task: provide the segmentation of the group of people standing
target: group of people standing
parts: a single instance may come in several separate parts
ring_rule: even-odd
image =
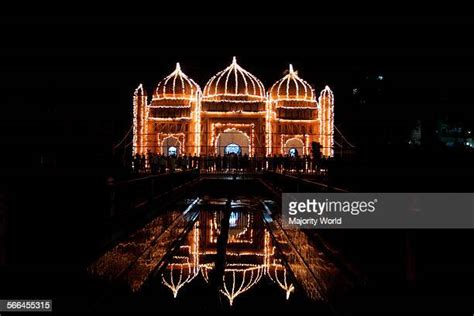
[[[251,157],[247,154],[243,154],[230,153],[222,155],[204,155],[200,156],[194,155],[166,155],[149,152],[145,155],[136,154],[133,158],[133,172],[137,174],[142,173],[147,173],[156,174],[181,170],[198,169],[202,171],[209,172],[241,171],[258,172],[265,170],[274,171],[313,172],[317,171],[317,164],[315,159],[308,155],[269,155],[265,157]]]
[[[152,153],[150,150],[146,155],[142,154],[143,155],[137,154],[133,157],[132,166],[134,173],[150,173],[155,174],[168,172],[173,172],[177,170],[177,169],[182,170],[194,169],[198,168],[200,159],[197,155],[193,156],[189,155],[170,155],[166,156],[162,154]]]

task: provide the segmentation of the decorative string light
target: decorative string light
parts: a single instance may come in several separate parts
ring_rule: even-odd
[[[180,289],[188,283],[189,283],[196,277],[199,270],[196,271],[191,263],[188,262],[184,263],[169,263],[169,280],[165,279],[165,274],[162,275],[162,283],[167,287],[173,292],[173,297],[176,298]],[[175,280],[175,276],[174,271],[179,270],[178,280]],[[185,275],[183,278],[183,274]]]
[[[148,120],[153,121],[175,121],[192,120],[192,118],[190,117],[178,117],[172,118],[174,117],[167,118],[153,117],[149,117]]]
[[[201,95],[201,91],[199,91],[197,95],[197,99],[199,100],[196,104],[196,109],[194,113],[195,114],[194,121],[195,122],[194,129],[195,135],[194,139],[195,143],[195,154],[199,156],[200,155],[201,145],[201,101],[200,103]]]
[[[302,135],[304,134],[298,135],[293,135],[281,134],[280,138],[281,140],[281,154],[285,154],[284,150],[287,148],[288,141],[295,140],[301,143],[301,147],[303,148],[303,155],[307,154],[308,148],[308,141],[307,136],[309,135]],[[285,140],[286,137],[286,142]]]
[[[232,63],[209,80],[201,93],[200,86],[182,72],[178,62],[174,71],[159,82],[149,104],[142,85],[135,90],[133,101],[133,127],[132,154],[142,154],[155,149],[156,135],[152,135],[154,122],[161,122],[160,131],[175,131],[174,126],[179,122],[182,128],[195,134],[189,137],[189,148],[183,147],[183,152],[201,155],[202,137],[201,121],[203,116],[214,119],[221,117],[252,119],[263,118],[265,125],[255,134],[255,126],[248,128],[237,123],[225,127],[241,131],[249,140],[250,147],[249,153],[252,157],[255,153],[254,142],[260,142],[264,137],[265,154],[270,155],[279,150],[273,147],[273,142],[278,141],[273,135],[284,134],[294,137],[303,134],[304,152],[308,154],[311,140],[321,142],[323,156],[333,156],[334,100],[333,92],[326,86],[317,100],[312,86],[301,78],[290,63],[288,73],[266,92],[262,83],[254,75],[242,68],[234,57]],[[294,116],[290,113],[296,109],[301,110],[300,114],[310,119],[290,119]],[[221,109],[227,102],[232,111],[206,110],[218,105]],[[217,135],[213,125],[212,130],[211,144],[217,149],[216,139]],[[181,116],[173,117],[178,111],[168,111],[174,109],[182,109]],[[291,135],[292,130],[297,131],[297,135]],[[319,135],[313,133],[313,130],[319,131]],[[283,152],[284,143],[279,151]],[[260,136],[260,130],[266,134]],[[237,107],[232,104],[243,104]],[[182,115],[184,111],[188,115]]]
[[[214,99],[222,97],[237,97],[244,96],[257,99],[261,101],[265,101],[265,89],[261,81],[257,79],[254,75],[247,71],[237,64],[236,57],[233,57],[232,64],[212,77],[204,87],[203,96],[203,100]],[[234,86],[229,88],[229,78],[233,78],[234,82]],[[239,77],[243,79],[239,81]]]
[[[267,100],[265,106],[266,113],[265,114],[265,141],[266,153],[265,153],[267,156],[271,154],[272,150],[272,136],[271,138],[272,132],[272,119],[271,104],[268,100],[268,93],[267,95]]]
[[[146,147],[141,147],[143,148],[142,153],[145,153],[147,150],[146,144],[147,145],[149,141],[149,127],[151,127],[147,123],[149,116],[149,110],[150,110],[149,106],[147,106],[145,102],[144,104],[143,102],[142,109],[144,109],[144,114],[142,118],[142,126],[144,126],[145,132],[144,131],[145,137],[144,142],[142,139],[142,144],[146,145],[144,146]],[[145,165],[147,169],[148,167],[149,161],[147,160],[145,160]],[[143,100],[144,102],[146,101],[144,100]]]
[[[288,106],[278,105],[277,104],[276,109],[289,109],[293,110],[298,109],[306,109],[317,110],[317,107],[313,106]]]
[[[213,263],[210,263],[206,264],[201,264],[200,266],[201,274],[206,283],[209,283],[209,280],[208,271],[213,269],[214,268],[214,264]]]
[[[166,99],[191,99],[196,98],[196,95],[200,89],[199,85],[196,83],[185,74],[182,71],[179,63],[176,63],[176,67],[174,71],[160,82],[159,82],[155,91],[155,100]]]
[[[253,244],[254,230],[249,225],[254,221],[250,212],[246,214],[246,226],[242,228],[242,229],[239,233],[230,235],[228,241],[229,243],[242,244]],[[209,242],[213,243],[217,243],[217,240],[220,233],[220,229],[217,223],[217,214],[215,211],[213,214],[213,219],[209,219],[209,226],[211,227],[209,237]],[[225,255],[240,255],[251,254],[249,253],[241,252],[237,253],[233,253],[229,251]],[[206,252],[207,255],[211,252]]]
[[[252,144],[251,139],[248,134],[235,128],[236,127],[231,127],[233,128],[229,128],[225,129],[222,133],[219,133],[215,140],[215,142],[213,143],[215,147],[216,155],[218,152],[218,143],[220,138],[222,134],[229,133],[233,133],[237,134],[239,133],[244,135],[247,139],[249,144],[248,147],[249,153],[251,153],[252,152],[251,147],[252,149]]]
[[[134,90],[133,103],[133,123],[132,156],[138,153],[141,154],[144,152],[144,143],[146,131],[146,122],[148,113],[146,107],[146,97],[144,89],[142,83]]]
[[[231,99],[204,99],[203,102],[208,103],[250,103],[259,104],[264,102],[266,102],[259,97],[258,98],[258,99],[253,100],[239,99],[235,100]],[[238,98],[243,96],[239,94],[218,94],[216,95],[211,96],[214,97],[234,97]],[[254,96],[244,96],[250,98],[254,97],[257,98]]]
[[[200,270],[199,263],[199,225],[197,221],[193,229],[193,239],[190,246],[186,245],[180,246],[180,249],[187,249],[192,258],[192,263],[190,260],[189,256],[173,256],[172,259],[167,268],[170,273],[162,273],[162,283],[172,291],[174,298],[177,298],[179,290],[194,279],[198,275]],[[174,272],[178,269],[179,273],[176,281]],[[184,261],[184,263],[174,262],[172,261]]]
[[[255,133],[255,124],[253,123],[246,124],[238,123],[211,123],[211,142],[214,146],[216,155],[218,152],[218,146],[217,142],[221,134],[228,132],[242,133],[248,139],[249,147],[249,155],[252,156],[254,155],[254,151],[253,140]],[[219,132],[216,138],[216,128],[226,128],[223,132]],[[247,129],[250,128],[250,136],[245,132],[240,129],[245,128]]]
[[[287,269],[281,264],[272,264],[270,268],[269,267],[268,272],[267,274],[272,281],[276,283],[284,290],[286,295],[286,299],[289,300],[290,296],[290,295],[295,289],[294,285],[293,284],[288,282],[287,273]],[[283,272],[279,274],[278,272]],[[273,271],[273,275],[272,277],[272,273]]]
[[[297,72],[293,68],[292,64],[290,64],[288,74],[281,79],[276,82],[270,89],[269,95],[270,99],[278,101],[281,97],[283,100],[300,101],[315,101],[314,92],[310,84],[305,81],[299,77]],[[294,87],[294,91],[290,91],[290,83],[292,83]]]
[[[247,291],[260,281],[264,273],[264,267],[261,265],[249,265],[249,267],[243,268],[226,268],[223,278],[223,288],[219,291],[228,298],[231,307],[236,297],[243,293]],[[241,277],[241,282],[238,282],[237,277],[239,273]],[[226,280],[229,280],[230,279],[231,283],[228,287]],[[237,266],[241,266],[244,264],[240,264]],[[233,266],[232,264],[227,266]]]
[[[254,116],[261,117],[263,113],[264,114],[267,112],[265,111],[255,111],[249,112],[251,111],[246,112],[240,111],[228,111],[224,112],[220,111],[202,111],[201,113],[209,115],[220,116],[224,116],[222,115],[229,116]]]
[[[152,97],[152,101],[171,101],[169,100],[177,101],[186,102],[193,98],[190,97],[169,97],[171,96],[165,97],[159,97],[155,95]]]
[[[271,96],[269,96],[270,100],[278,104],[287,102],[290,103],[290,102],[294,104],[296,108],[297,106],[301,104],[313,104],[317,103],[315,99],[311,99],[293,98],[286,98],[285,96],[281,96],[276,99],[272,99]]]
[[[212,219],[209,219],[209,225],[210,229],[209,236],[209,242],[212,243],[216,243],[217,241],[217,236],[214,235],[217,234],[218,234],[217,215],[217,213],[213,211],[213,215]],[[215,231],[216,233],[213,232]]]
[[[132,142],[133,142],[132,149],[132,153],[133,157],[137,152],[138,138],[138,110],[139,112],[138,106],[139,108],[138,101],[139,91],[143,91],[143,85],[139,83],[139,86],[135,89],[133,97],[133,138]]]
[[[191,109],[191,105],[150,105],[149,108],[166,109],[176,108],[177,109],[183,109],[183,108],[187,109]]]
[[[327,85],[321,92],[319,99],[319,103],[321,108],[320,119],[321,117],[320,130],[322,151],[322,155],[326,157],[333,157],[334,155],[334,96],[332,91]]]
[[[199,154],[200,146],[200,107],[201,89],[193,80],[183,73],[179,64],[177,62],[175,70],[161,81],[158,84],[150,104],[146,104],[146,100],[144,98],[143,106],[137,110],[137,116],[142,119],[142,124],[137,123],[137,126],[134,147],[140,148],[140,153],[145,153],[149,150],[155,150],[153,145],[149,146],[151,143],[152,136],[150,132],[153,126],[151,122],[180,122],[182,121],[191,123],[189,129],[196,132],[194,139],[194,152]],[[176,109],[191,109],[190,116],[174,117],[158,117],[150,116],[150,109],[161,111]],[[183,145],[183,153],[189,150]]]
[[[184,152],[186,147],[185,146],[185,140],[186,136],[185,133],[159,133],[157,134],[158,142],[158,147],[161,148],[162,154],[168,154],[164,152],[163,151],[163,145],[166,139],[175,139],[178,144],[178,146],[181,152]],[[160,137],[163,136],[165,137]]]
[[[263,253],[248,251],[232,251],[228,250],[227,252],[226,250],[226,256],[233,256],[238,257],[245,256],[264,257],[265,257],[265,254]],[[200,254],[205,255],[213,255],[217,254],[217,251],[213,250],[208,250],[210,251],[204,251]],[[247,242],[239,242],[242,244],[250,244]]]
[[[305,120],[301,119],[290,119],[276,118],[275,121],[287,122],[302,123],[312,123],[317,122],[320,120],[318,119],[309,119]]]
[[[227,256],[232,257],[232,263],[227,263],[224,270],[223,283],[220,291],[228,300],[231,306],[235,303],[235,299],[255,286],[266,276],[279,287],[284,290],[288,300],[295,289],[286,267],[281,262],[269,230],[264,228],[263,244],[256,242],[249,243],[253,249],[238,247],[234,248],[228,247]],[[163,225],[163,217],[158,217],[136,233],[130,239],[120,243],[91,266],[87,271],[111,281],[118,278],[140,257],[138,271],[135,266],[129,274],[133,276],[138,274],[138,278],[132,278],[129,285],[134,292],[138,291],[152,272],[157,268],[157,264],[166,254],[169,248],[169,243],[163,243],[155,241],[155,236],[163,236],[162,232],[172,237],[170,229]],[[200,274],[207,284],[209,281],[209,272],[215,268],[214,262],[200,262],[205,255],[216,255],[215,242],[210,244],[200,241],[201,236],[209,236],[218,233],[218,212],[214,211],[204,227],[206,231],[201,232],[201,219],[196,221],[191,231],[168,262],[161,275],[162,284],[171,291],[174,298],[178,297],[180,291]],[[249,239],[248,231],[253,230],[255,218],[250,211],[244,216],[239,217],[239,230],[242,226],[244,229],[235,235],[242,239]],[[174,218],[181,218],[181,222],[172,226],[182,227],[184,218],[180,214],[186,214],[200,199],[196,199],[183,213],[177,211]],[[239,240],[230,240],[231,245]],[[148,239],[143,236],[154,236]]]
[[[280,134],[280,153],[285,155],[285,143],[284,138],[290,138],[285,141],[287,142],[293,139],[298,139],[301,143],[303,150],[303,154],[308,154],[310,138],[308,134],[311,129],[311,125],[318,124],[318,119],[300,119],[282,118],[275,112],[279,110],[291,112],[296,109],[307,110],[318,110],[318,105],[311,85],[299,77],[297,73],[290,63],[288,74],[274,84],[270,89],[268,95],[268,101],[266,121],[268,138],[267,143],[267,155],[271,155],[274,150],[272,147],[272,130],[274,124],[298,124],[304,131],[305,135],[290,135]],[[284,126],[279,126],[278,132]]]

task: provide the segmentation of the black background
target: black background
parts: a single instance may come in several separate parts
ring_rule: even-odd
[[[0,71],[0,158],[1,188],[7,202],[7,256],[2,276],[16,276],[0,286],[3,296],[53,295],[61,287],[71,287],[81,267],[90,260],[95,233],[99,229],[104,203],[105,178],[113,173],[112,148],[130,128],[133,91],[141,82],[150,94],[160,80],[173,70],[176,62],[180,62],[184,72],[203,87],[211,76],[228,65],[234,55],[241,65],[259,78],[267,88],[282,77],[290,62],[319,92],[327,83],[335,93],[336,124],[348,139],[367,153],[379,152],[382,145],[402,143],[417,120],[422,120],[429,135],[436,119],[444,118],[472,127],[474,109],[471,96],[474,74],[473,18],[465,16],[307,16],[301,17],[213,16],[121,17],[99,16],[65,16],[59,17],[11,16],[1,18]],[[455,233],[446,241],[444,232],[431,232],[433,243],[427,249],[441,252],[449,250],[449,255],[426,255],[431,261],[429,277],[443,273],[439,286],[453,291],[440,297],[466,297],[465,304],[472,296],[469,287],[472,265],[468,258],[470,251],[459,238],[471,237],[470,233]],[[404,192],[406,179],[386,176],[378,179],[380,184],[391,183],[390,189]],[[459,165],[449,161],[448,174],[458,167],[457,174],[472,174],[470,156]],[[436,179],[441,190],[451,187],[449,182],[425,176],[416,189],[423,192]],[[471,177],[449,179],[459,191],[472,190]],[[362,103],[353,93],[354,88],[362,89],[366,102]],[[384,77],[382,83],[373,79],[380,75]],[[437,162],[434,170],[447,162]],[[424,286],[435,284],[434,279]],[[422,164],[432,163],[428,158]]]
[[[143,83],[150,95],[158,82],[173,70],[176,62],[180,62],[184,71],[203,87],[210,77],[230,63],[232,56],[237,56],[240,64],[253,73],[268,87],[282,77],[290,62],[318,92],[327,84],[333,88],[337,101],[336,125],[357,145],[371,147],[389,142],[403,142],[418,119],[431,123],[440,118],[471,125],[473,109],[470,103],[473,68],[472,19],[465,17],[382,16],[338,17],[309,16],[303,17],[149,17],[64,16],[60,17],[6,17],[2,19],[2,75],[0,80],[2,107],[1,141],[6,154],[1,158],[9,168],[38,167],[43,156],[56,167],[85,164],[106,166],[111,147],[129,130],[131,122],[131,96],[138,84]],[[355,87],[361,91],[364,105],[352,94]],[[384,76],[383,82],[375,82],[378,75]]]

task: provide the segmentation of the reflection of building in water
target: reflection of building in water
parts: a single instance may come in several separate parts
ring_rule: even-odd
[[[173,296],[176,298],[179,291],[182,287],[193,280],[198,275],[199,271],[199,230],[197,229],[198,221],[192,232],[188,236],[188,242],[180,246],[177,252],[172,258],[171,262],[168,266],[167,272],[162,275],[163,284],[169,288],[173,292]]]
[[[294,286],[290,279],[290,274],[277,255],[268,230],[262,228],[263,219],[260,212],[253,213],[249,212],[236,212],[231,216],[226,257],[226,265],[221,292],[229,301],[231,306],[237,296],[253,288],[265,275],[285,292],[287,300],[294,290]],[[173,292],[174,297],[177,297],[179,290],[196,278],[200,272],[205,281],[208,282],[208,274],[214,267],[214,255],[216,254],[217,238],[220,232],[220,224],[223,214],[220,210],[213,212],[201,212],[199,219],[194,226],[187,239],[172,258],[162,275],[163,284]]]
[[[286,262],[299,286],[304,290],[306,296],[314,300],[323,300],[327,301],[331,295],[331,290],[338,288],[345,288],[350,286],[349,282],[327,256],[313,243],[309,239],[307,235],[302,230],[296,229],[291,229],[283,230],[280,216],[275,216],[269,224],[276,244],[284,255]],[[278,272],[274,273],[286,273],[282,271]]]
[[[287,300],[295,289],[293,279],[308,298],[315,300],[328,300],[333,289],[350,287],[350,282],[316,245],[310,241],[305,233],[299,230],[283,230],[279,216],[265,219],[271,232],[264,227],[263,212],[257,210],[248,202],[241,200],[230,203],[233,211],[230,216],[228,243],[226,250],[226,265],[220,290],[232,305],[238,296],[250,290],[263,279],[267,278],[284,291]],[[214,269],[215,256],[217,252],[217,237],[220,233],[220,224],[223,218],[222,208],[225,202],[205,201],[206,211],[191,211],[198,198],[183,212],[171,212],[158,217],[106,252],[87,269],[92,276],[111,282],[125,282],[133,292],[139,291],[154,271],[161,271],[162,284],[171,290],[175,299],[183,287],[197,279],[209,281],[208,273]],[[170,259],[166,259],[177,240],[182,240],[184,235],[184,240]]]
[[[254,232],[254,227],[250,227],[250,224],[253,223],[253,214],[249,212],[245,214],[240,212],[232,212],[230,217],[229,224],[229,244],[234,244],[246,243],[253,244],[254,242],[253,236]],[[210,243],[214,243],[215,244],[220,233],[220,229],[219,226],[222,219],[222,212],[212,212],[212,218],[207,221],[207,223],[209,226],[209,234],[208,238]]]
[[[171,231],[170,229],[166,230],[167,227],[178,220],[184,221],[180,212],[173,212],[156,218],[142,228],[138,230],[127,239],[119,243],[105,253],[87,269],[93,275],[111,281],[124,276],[128,279],[128,274],[131,272],[130,267],[138,262],[141,262],[140,257],[150,258],[149,253],[162,252],[166,250],[163,246],[163,242],[157,243],[156,236],[166,237],[165,233]],[[142,274],[148,273],[154,268],[155,260],[150,260],[150,268],[145,270]],[[140,279],[138,289],[145,279]]]

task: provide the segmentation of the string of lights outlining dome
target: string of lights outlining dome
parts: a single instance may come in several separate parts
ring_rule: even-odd
[[[250,102],[261,102],[266,100],[266,90],[263,84],[257,77],[241,67],[237,62],[236,57],[233,57],[233,61],[229,66],[212,77],[205,85],[202,95],[203,101]],[[298,72],[294,70],[292,64],[290,64],[288,74],[273,84],[268,93],[270,100],[275,101],[296,101],[317,102],[314,90],[310,84],[298,76]],[[159,82],[155,90],[153,100],[171,99],[180,100],[184,100],[195,98],[197,94],[201,89],[199,85],[182,71],[179,62],[178,62],[174,71]],[[167,105],[167,107],[173,107],[173,105]],[[246,97],[246,99],[238,98],[240,97]]]
[[[199,85],[186,75],[182,71],[179,63],[176,63],[176,67],[174,71],[169,75],[159,82],[155,91],[154,100],[167,99],[188,99],[195,98],[200,89]]]
[[[297,71],[294,71],[292,64],[290,64],[288,74],[278,81],[271,87],[269,91],[269,95],[272,100],[279,101],[287,100],[288,101],[307,101],[316,102],[315,94],[311,85],[304,80],[299,77]]]
[[[318,143],[323,156],[330,157],[334,156],[334,94],[327,85],[318,97],[312,85],[302,79],[291,63],[286,74],[267,89],[257,77],[239,65],[233,56],[232,63],[209,79],[202,90],[198,84],[184,73],[178,63],[173,71],[158,83],[150,100],[141,84],[137,89],[133,97],[132,155],[154,152],[167,155],[169,144],[162,141],[168,137],[172,137],[178,145],[177,154],[208,155],[222,154],[223,145],[220,141],[220,134],[233,134],[238,141],[238,145],[251,157],[264,155],[287,154],[289,149],[285,147],[285,141],[297,137],[302,143],[298,152],[308,155],[312,152],[310,147],[312,143]],[[220,124],[225,124],[227,128],[216,128]]]
[[[243,96],[250,98],[256,101],[265,101],[265,88],[262,82],[252,74],[241,67],[237,62],[236,57],[233,57],[233,60],[230,66],[219,72],[210,79],[205,86],[203,92],[203,99],[220,99],[224,98],[237,99]]]

